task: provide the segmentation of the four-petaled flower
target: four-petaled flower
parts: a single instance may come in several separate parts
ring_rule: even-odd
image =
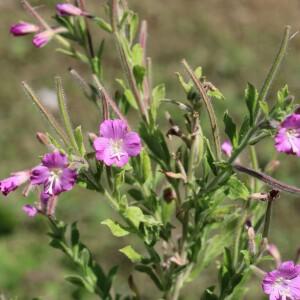
[[[100,136],[94,140],[94,147],[96,151],[96,156],[97,160],[103,161],[108,166],[114,165],[118,167],[124,166],[128,161],[130,157],[137,156],[141,151],[141,141],[139,135],[134,131],[129,132],[127,125],[125,121],[118,119],[113,120],[105,120],[100,126]]]
[[[289,115],[280,125],[279,129],[275,137],[275,146],[278,152],[282,152],[300,157],[300,114],[292,113],[294,114]]]
[[[15,190],[21,185],[28,181],[30,177],[30,171],[19,171],[21,172],[11,173],[13,174],[9,177],[0,181],[0,191],[6,196],[11,192]]]
[[[277,269],[266,274],[264,278],[262,283],[262,287],[265,293],[269,295],[270,300],[300,300],[300,265],[296,265],[291,261],[287,261],[282,263],[281,263]]]
[[[11,26],[10,31],[12,35],[17,36],[21,36],[26,35],[32,33],[38,32],[39,30],[39,26],[37,26],[37,25],[25,22],[20,22]]]
[[[72,4],[66,3],[60,3],[56,5],[56,9],[59,15],[62,16],[82,16],[86,14],[85,12],[78,7]]]
[[[42,159],[42,164],[32,169],[30,178],[31,184],[36,185],[43,185],[44,189],[44,193],[51,195],[57,195],[64,191],[68,191],[72,189],[75,183],[77,175],[76,170],[69,168],[67,156],[60,152],[56,150],[56,151],[44,155]]]

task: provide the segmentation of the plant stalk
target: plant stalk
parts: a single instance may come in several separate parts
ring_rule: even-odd
[[[189,65],[186,60],[183,60],[182,63],[190,77],[194,83],[204,102],[209,116],[211,126],[215,144],[216,154],[218,161],[222,160],[221,159],[221,151],[220,136],[218,127],[217,123],[217,119],[211,101],[208,96],[201,82],[196,76],[194,72]]]

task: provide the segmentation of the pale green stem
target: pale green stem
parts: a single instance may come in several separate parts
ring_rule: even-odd
[[[259,170],[258,159],[257,160],[257,155],[256,151],[255,146],[250,146],[250,155],[251,159],[252,167],[254,170]],[[257,179],[253,178],[252,177],[253,183],[253,192],[258,192],[259,188],[259,183]]]
[[[123,42],[121,36],[120,38],[120,34],[118,26],[118,1],[116,0],[111,0],[111,23],[112,29],[116,44],[119,54],[122,66],[131,90],[136,100],[140,112],[145,118],[148,123],[148,114],[147,110],[137,86],[133,72],[131,64],[124,50]]]
[[[56,77],[55,80],[57,95],[57,97],[61,114],[65,127],[68,136],[73,147],[75,151],[79,152],[79,150],[74,134],[73,128],[72,126],[70,117],[67,109],[65,97],[61,79],[60,77]]]
[[[201,82],[197,77],[192,69],[189,65],[186,60],[183,60],[182,63],[197,89],[201,96],[205,104],[209,117],[213,135],[215,146],[217,159],[220,161],[221,159],[221,153],[220,136],[218,127],[217,123],[217,119],[211,101],[208,96]]]
[[[22,82],[22,84],[26,93],[30,98],[37,106],[40,111],[45,118],[53,129],[55,130],[59,137],[61,137],[65,144],[65,145],[69,146],[69,142],[63,130],[53,117],[46,109],[42,104],[41,102],[36,96],[30,87],[24,82]]]

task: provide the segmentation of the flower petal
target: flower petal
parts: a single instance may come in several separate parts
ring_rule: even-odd
[[[44,184],[47,180],[50,175],[50,173],[49,169],[45,166],[39,165],[31,170],[31,174],[30,178],[31,184],[36,185]]]
[[[141,151],[141,140],[139,136],[136,132],[130,132],[126,134],[123,141],[123,150],[127,152],[129,156],[137,156]]]
[[[37,208],[31,205],[27,205],[29,204],[25,205],[24,205],[22,209],[27,215],[27,216],[32,217],[34,217],[38,212]]]
[[[103,160],[103,153],[106,148],[109,147],[109,139],[107,138],[99,137],[95,139],[93,143],[94,148],[96,151],[96,156],[97,160]]]
[[[42,163],[45,166],[51,169],[52,168],[63,168],[67,166],[68,165],[68,161],[67,156],[62,153],[61,152],[56,150],[57,151],[51,152],[53,153],[48,153],[43,156]]]
[[[62,173],[62,174],[59,179],[61,184],[63,191],[68,191],[72,189],[76,181],[77,175],[76,170],[71,169],[69,168],[65,168]]]
[[[126,134],[128,130],[127,125],[124,121],[119,119],[114,119],[116,120],[106,120],[100,124],[100,135],[103,137],[111,139],[123,139]]]

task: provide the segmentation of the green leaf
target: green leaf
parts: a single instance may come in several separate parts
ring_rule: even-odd
[[[131,262],[136,263],[140,262],[142,260],[142,256],[132,248],[133,247],[129,245],[123,248],[119,249],[119,251],[126,255],[131,261]]]
[[[234,174],[233,177],[232,175],[228,181],[227,181],[225,189],[225,193],[229,198],[234,200],[237,199],[242,199],[247,200],[250,194],[248,189],[243,182],[241,182]]]
[[[224,116],[225,132],[226,134],[229,138],[234,148],[238,146],[238,142],[237,131],[236,126],[232,119],[229,115],[228,112],[225,112]]]
[[[255,116],[257,108],[257,103],[258,93],[256,89],[252,84],[248,83],[245,92],[245,99],[246,103],[249,113],[250,120],[250,124],[253,125],[255,120]]]
[[[123,89],[124,91],[124,95],[127,101],[134,109],[138,110],[138,107],[134,96],[131,90],[127,88],[123,80],[119,79],[115,80],[118,82]]]
[[[207,93],[208,96],[219,100],[224,100],[225,98],[224,96],[219,89],[215,88],[214,90],[209,90]]]
[[[128,207],[123,214],[128,220],[130,220],[133,225],[137,228],[139,228],[140,223],[144,221],[145,220],[144,215],[142,211],[139,207],[133,206],[129,207]]]
[[[79,149],[81,155],[84,156],[86,152],[82,131],[82,127],[81,126],[77,126],[79,127],[76,127],[75,132],[74,130],[75,139]]]
[[[130,24],[129,39],[131,43],[134,39],[136,35],[138,28],[139,22],[139,18],[137,14],[136,13],[132,13],[131,20],[130,19]]]
[[[146,71],[145,67],[144,67],[140,65],[135,65],[133,68],[133,72],[137,85],[140,86],[142,85]]]
[[[93,17],[92,20],[101,28],[107,32],[112,33],[112,28],[110,24],[101,18],[99,17]]]
[[[123,237],[129,234],[129,232],[123,228],[116,222],[112,221],[111,219],[107,219],[103,221],[102,220],[101,224],[106,225],[110,230],[113,235],[117,237]]]
[[[165,97],[165,86],[164,84],[160,84],[154,88],[152,92],[151,112],[151,113],[154,120],[155,120],[157,116],[157,111],[159,107],[161,100],[163,100]]]
[[[86,286],[85,285],[84,279],[80,276],[74,275],[69,275],[71,276],[67,276],[66,275],[65,280],[75,285],[82,287]]]
[[[190,82],[187,83],[187,81],[186,83],[182,75],[178,72],[174,73],[176,74],[179,81],[179,82],[183,88],[186,94],[188,94],[192,88],[193,86],[194,85]]]
[[[143,123],[142,123],[139,131],[141,136],[143,140],[146,144],[153,154],[153,158],[162,165],[164,169],[169,169],[170,157],[170,155],[168,147],[166,143],[164,135],[162,133],[158,127],[153,128],[151,129]]]
[[[205,138],[206,146],[206,159],[208,164],[210,168],[214,174],[215,175],[217,175],[217,168],[215,164],[215,158],[210,146],[210,144],[208,140],[208,139]]]
[[[165,201],[161,203],[161,218],[164,225],[171,222],[171,220],[175,212],[176,206],[176,205],[175,201],[172,201],[169,203]]]
[[[203,67],[199,66],[194,70],[194,73],[198,79],[201,79],[202,75],[203,75],[202,68]]]
[[[277,100],[279,104],[280,105],[281,105],[285,102],[287,97],[289,96],[289,92],[288,87],[286,84],[284,87],[277,92]]]
[[[137,65],[142,66],[143,64],[143,50],[140,44],[135,44],[132,49],[132,59],[133,65]]]
[[[270,111],[268,103],[265,101],[260,101],[259,104],[260,107],[267,119],[269,117],[269,113]]]
[[[152,178],[152,174],[151,161],[149,156],[146,150],[144,149],[143,149],[140,155],[141,164],[142,174],[143,182],[145,182],[148,180],[150,181]]]

